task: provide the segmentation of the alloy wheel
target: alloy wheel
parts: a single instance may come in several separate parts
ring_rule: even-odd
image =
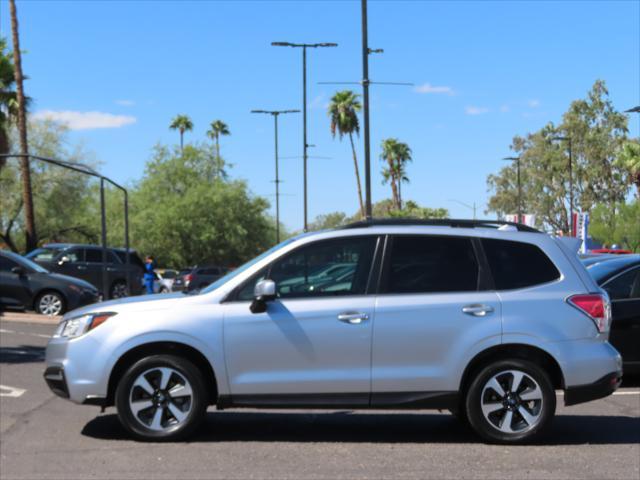
[[[58,295],[51,293],[47,294],[44,294],[40,299],[38,303],[38,309],[41,314],[53,316],[61,314],[62,308],[62,299]]]
[[[183,374],[172,368],[166,367],[158,367],[146,371],[139,375],[133,383],[130,390],[129,401],[130,410],[137,422],[151,430],[164,432],[177,429],[185,422],[191,411],[193,402],[193,392],[190,384]]]
[[[122,282],[118,282],[112,287],[111,298],[115,298],[114,299],[126,297],[128,296],[127,286],[126,283]]]
[[[494,428],[503,433],[510,434],[519,434],[532,429],[539,423],[542,417],[543,401],[543,393],[539,385],[530,375],[518,370],[507,370],[492,376],[484,385],[480,399],[482,412],[488,423]]]

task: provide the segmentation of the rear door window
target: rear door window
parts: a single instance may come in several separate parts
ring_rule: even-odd
[[[471,239],[464,237],[456,237],[418,235],[414,236],[394,236],[390,256],[387,261],[382,289],[383,293],[391,293],[395,294],[414,293],[463,292],[478,291],[479,279],[479,267]]]
[[[532,244],[514,241],[494,239],[481,239],[482,243],[489,265],[496,290],[506,290],[523,288],[555,281],[560,277],[560,273],[545,253],[538,247]]]
[[[640,267],[637,267],[626,272],[614,278],[605,284],[603,287],[609,294],[611,299],[612,300],[640,299]]]

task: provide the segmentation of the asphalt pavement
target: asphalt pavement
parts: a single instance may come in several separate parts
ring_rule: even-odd
[[[191,442],[154,444],[136,442],[128,439],[118,422],[114,409],[109,409],[102,415],[97,407],[74,405],[53,395],[42,380],[44,347],[55,326],[0,321],[0,479],[70,479],[101,478],[165,479],[218,478],[222,479],[303,478],[421,478],[590,479],[640,479],[640,382],[633,380],[609,398],[565,409],[560,398],[556,419],[547,438],[539,444],[513,447],[485,445],[449,414],[427,411],[326,411],[210,410],[200,433]]]

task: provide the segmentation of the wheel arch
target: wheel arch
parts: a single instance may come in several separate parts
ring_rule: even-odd
[[[178,356],[186,359],[190,361],[201,371],[209,393],[209,399],[208,404],[215,404],[218,393],[217,378],[213,367],[207,358],[200,351],[193,347],[184,343],[167,341],[160,341],[156,342],[145,343],[134,347],[121,355],[112,368],[109,378],[105,406],[112,406],[115,402],[115,393],[118,383],[128,368],[140,359],[153,355],[160,355],[164,354]]]
[[[502,344],[491,347],[477,354],[469,363],[464,371],[460,382],[459,391],[464,394],[472,381],[474,374],[489,363],[496,361],[508,359],[518,359],[531,361],[539,365],[548,372],[554,389],[565,389],[565,384],[564,377],[560,366],[556,359],[548,352],[538,347],[530,345],[514,343],[512,344]]]
[[[41,296],[49,292],[54,293],[60,295],[63,302],[63,308],[61,313],[63,313],[67,310],[69,303],[67,296],[60,289],[53,287],[47,287],[42,288],[33,295],[32,306],[33,310],[37,312],[37,303]]]

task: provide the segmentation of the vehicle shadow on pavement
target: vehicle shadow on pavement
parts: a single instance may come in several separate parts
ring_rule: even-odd
[[[352,413],[348,411],[320,413],[264,412],[248,412],[228,411],[208,413],[205,423],[191,442],[233,442],[237,441],[288,442],[395,443],[479,443],[479,439],[470,429],[450,415],[411,413],[390,414],[370,413]],[[640,418],[616,416],[558,415],[555,420],[548,435],[538,444],[545,445],[620,444],[640,444]],[[86,424],[82,431],[83,435],[97,439],[112,440],[130,440],[114,413],[98,417]]]
[[[28,345],[19,345],[21,346],[0,347],[0,364],[4,363],[7,364],[13,364],[30,363],[43,362],[45,358],[45,347]]]

